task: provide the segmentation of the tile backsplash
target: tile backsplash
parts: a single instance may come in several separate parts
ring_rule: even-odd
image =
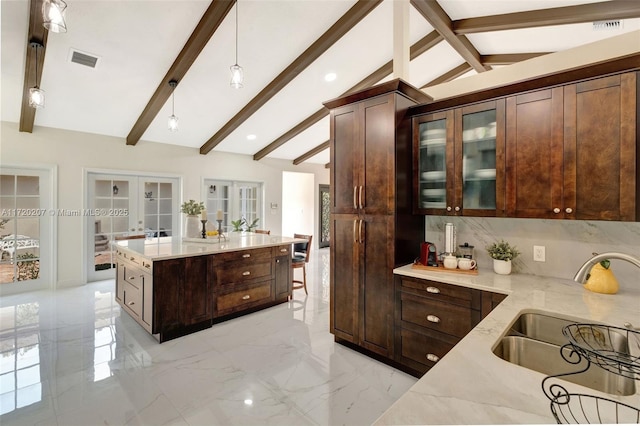
[[[626,253],[640,258],[640,223],[631,222],[581,221],[532,219],[487,218],[438,216],[426,216],[426,240],[435,243],[439,252],[444,250],[445,223],[455,224],[457,245],[467,242],[475,247],[475,257],[481,270],[492,270],[492,260],[486,252],[485,247],[495,241],[503,239],[516,246],[521,253],[513,263],[513,273],[520,273],[551,277],[571,279],[580,267],[594,252],[599,253],[614,251]],[[640,268],[621,260],[612,260],[611,267],[621,286],[621,291],[627,287],[640,288]],[[546,262],[533,262],[533,245],[545,246]]]

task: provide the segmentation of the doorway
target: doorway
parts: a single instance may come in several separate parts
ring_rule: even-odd
[[[179,219],[179,177],[144,176],[89,172],[87,176],[87,212],[92,213],[86,216],[86,250],[87,282],[113,278],[115,267],[115,253],[112,247],[113,242],[130,237],[144,237],[148,239],[163,237],[180,236]]]
[[[295,233],[312,235],[314,232],[314,203],[315,199],[314,194],[314,184],[315,176],[311,173],[289,172],[283,172],[282,194],[282,235],[292,237]]]

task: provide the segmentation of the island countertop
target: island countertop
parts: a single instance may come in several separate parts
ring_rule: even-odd
[[[396,274],[474,288],[509,295],[501,303],[377,420],[375,425],[420,424],[513,424],[556,423],[550,409],[550,402],[542,391],[541,383],[546,375],[510,363],[497,356],[491,351],[518,315],[523,312],[547,312],[585,322],[591,321],[621,327],[626,321],[640,327],[640,282],[632,283],[614,295],[597,294],[585,290],[582,285],[570,280],[518,274],[500,275],[481,270],[478,276],[416,270],[408,265],[393,270]],[[640,381],[636,381],[636,394],[628,396],[615,396],[563,381],[568,391],[598,396],[619,401],[640,409]]]
[[[151,261],[163,260],[243,250],[294,244],[307,241],[303,239],[246,232],[231,233],[225,234],[226,238],[219,241],[217,236],[213,236],[206,239],[194,238],[186,238],[180,239],[173,237],[164,237],[141,239],[120,240],[114,243],[116,247],[128,250],[146,258]]]

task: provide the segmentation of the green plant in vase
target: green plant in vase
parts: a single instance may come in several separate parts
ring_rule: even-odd
[[[254,220],[253,220],[251,224],[248,223],[244,217],[243,219],[245,227],[246,225],[246,230],[250,232],[252,232],[257,228],[257,224],[259,220],[258,218]]]
[[[232,231],[235,232],[239,232],[243,231],[242,226],[244,222],[244,220],[242,217],[241,219],[233,221],[231,221],[231,224],[233,228]]]
[[[487,252],[493,260],[494,272],[503,275],[507,275],[511,273],[511,261],[517,257],[520,253],[515,246],[511,246],[508,242],[501,240],[486,247]]]
[[[197,215],[201,213],[201,211],[205,209],[204,204],[203,202],[197,202],[191,199],[188,201],[183,202],[181,208],[181,212],[186,214],[189,215]]]

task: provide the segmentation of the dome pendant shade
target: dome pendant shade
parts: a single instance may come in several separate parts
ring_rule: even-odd
[[[64,19],[64,13],[68,5],[63,0],[44,0],[42,8],[43,20],[43,26],[48,30],[55,33],[63,33],[67,32],[66,23]]]
[[[242,67],[237,64],[234,64],[234,65],[230,67],[231,73],[232,74],[231,81],[230,83],[231,87],[238,89],[243,87],[243,71]]]
[[[45,92],[37,87],[29,88],[29,106],[35,108],[43,108],[45,104]]]

